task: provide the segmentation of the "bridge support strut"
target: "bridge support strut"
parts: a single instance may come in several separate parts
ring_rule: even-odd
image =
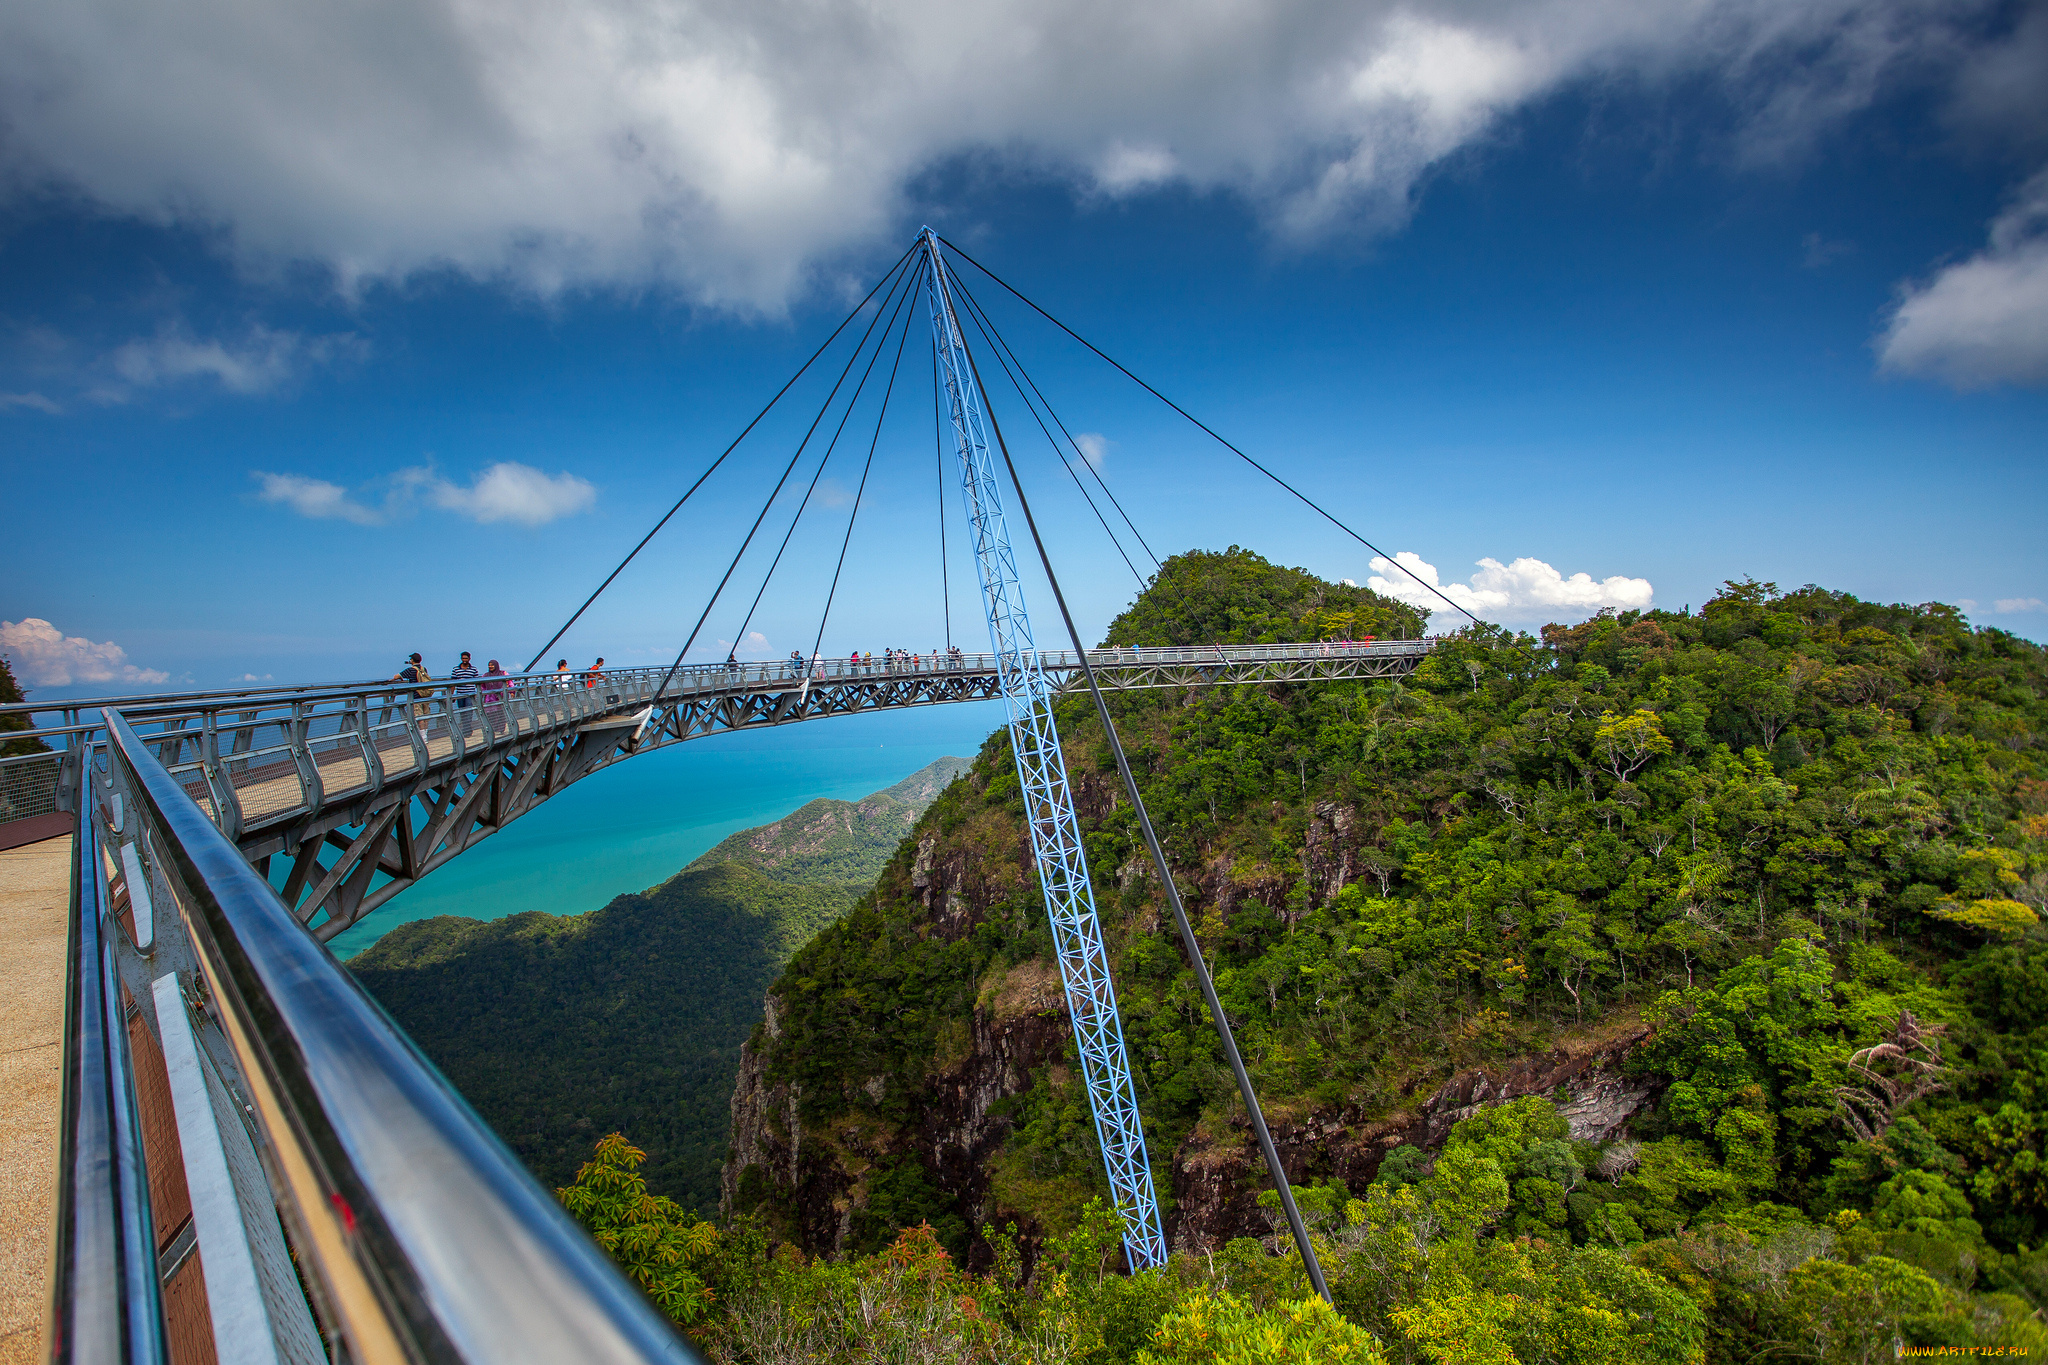
[[[1061,969],[1079,1060],[1132,1270],[1166,1264],[1167,1252],[1115,994],[1052,707],[1053,692],[1039,664],[1004,515],[997,471],[990,454],[986,411],[954,306],[948,272],[935,235],[928,228],[919,239],[925,262],[924,281],[976,562],[1035,857]]]

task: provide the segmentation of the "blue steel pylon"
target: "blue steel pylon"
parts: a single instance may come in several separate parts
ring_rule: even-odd
[[[953,290],[935,233],[928,227],[920,233],[926,272],[924,281],[950,413],[976,560],[1035,857],[1058,956],[1079,1059],[1114,1200],[1122,1220],[1129,1263],[1134,1270],[1166,1264],[1167,1254],[1117,1004],[1051,704],[1051,694],[1041,671],[1003,513],[999,482],[989,449],[984,404],[952,301]]]

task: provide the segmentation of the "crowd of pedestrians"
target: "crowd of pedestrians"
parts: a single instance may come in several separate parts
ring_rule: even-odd
[[[943,652],[935,647],[925,654],[891,648],[884,650],[879,662],[872,652],[854,651],[848,658],[848,671],[858,674],[913,672],[938,668],[955,669],[964,667],[964,655],[957,647],[949,646]]]
[[[481,718],[487,731],[495,735],[505,731],[504,707],[514,680],[497,659],[489,659],[483,671],[476,668],[471,651],[464,650],[446,675],[445,693],[452,704],[452,723],[466,732]],[[409,711],[422,736],[426,735],[436,693],[435,678],[420,652],[413,652],[390,681],[410,684],[409,692],[394,693],[383,719],[388,724],[392,710]],[[586,671],[573,672],[566,658],[556,660],[551,686],[560,689],[580,688],[596,689],[601,681],[606,661],[600,655]]]
[[[424,737],[437,695],[445,695],[450,702],[451,722],[467,731],[481,717],[486,729],[495,735],[504,729],[504,708],[514,680],[495,658],[479,671],[471,652],[465,650],[439,683],[419,652],[412,652],[390,681],[408,685],[407,690],[391,694],[383,721],[390,722],[393,712],[409,713]],[[948,646],[921,653],[889,647],[880,653],[854,651],[847,659],[848,672],[855,674],[890,674],[965,667],[965,655],[958,647]],[[585,670],[573,670],[567,658],[557,658],[547,686],[560,690],[597,688],[602,681],[606,661],[601,655]],[[811,671],[801,650],[793,650],[786,661],[788,677],[800,678]],[[722,667],[735,674],[745,666],[730,651]]]

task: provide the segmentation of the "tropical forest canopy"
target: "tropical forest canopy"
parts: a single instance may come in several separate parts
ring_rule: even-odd
[[[1891,605],[1741,579],[1696,612],[1634,611],[1523,635],[1484,626],[1448,638],[1408,679],[1119,695],[1111,704],[1269,1113],[1358,1123],[1401,1113],[1455,1071],[1586,1038],[1646,1034],[1625,1067],[1654,1099],[1604,1145],[1576,1141],[1552,1097],[1533,1096],[1465,1118],[1435,1150],[1397,1149],[1361,1185],[1311,1170],[1303,1190],[1339,1310],[1322,1312],[1285,1240],[1231,1242],[1136,1278],[1114,1275],[1092,1124],[1069,1067],[1045,1066],[1002,1110],[1010,1132],[992,1166],[996,1214],[982,1226],[912,1141],[985,986],[1051,955],[1005,734],[937,801],[866,898],[797,953],[774,984],[781,1031],[752,1041],[813,1132],[836,1126],[896,1155],[849,1170],[849,1261],[766,1251],[795,1225],[773,1171],[742,1179],[745,1215],[720,1232],[677,1219],[672,1236],[698,1238],[661,1268],[677,1314],[730,1359],[782,1360],[780,1341],[855,1358],[943,1337],[956,1359],[1550,1361],[1890,1360],[1897,1344],[2048,1347],[2039,1316],[2048,1299],[2048,940],[2040,921],[2048,891],[2048,671],[2041,648],[1937,604]],[[1236,1101],[1089,709],[1069,700],[1060,714],[1161,1191],[1177,1151],[1242,1140]],[[1410,608],[1236,551],[1176,557],[1108,634],[1114,644],[1324,638],[1337,611],[1356,635],[1421,634]],[[964,932],[935,932],[916,871],[953,859],[976,913]],[[633,1160],[614,1147],[584,1170],[599,1186],[629,1188]],[[1349,873],[1328,876],[1338,827]]]

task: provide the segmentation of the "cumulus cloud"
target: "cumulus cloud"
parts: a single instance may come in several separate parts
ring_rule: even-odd
[[[1646,609],[1653,604],[1653,587],[1647,579],[1613,576],[1597,581],[1584,571],[1567,576],[1548,563],[1531,557],[1519,557],[1507,565],[1489,557],[1477,561],[1478,570],[1467,583],[1441,581],[1436,568],[1411,551],[1400,551],[1393,562],[1377,556],[1370,563],[1376,574],[1366,580],[1369,588],[1421,608],[1444,611],[1444,597],[1483,620],[1508,623],[1555,619],[1559,614],[1591,615],[1602,609]],[[1439,589],[1442,599],[1422,584]]]
[[[0,621],[0,654],[6,655],[19,680],[32,686],[54,687],[82,683],[126,682],[140,684],[159,684],[169,681],[169,673],[128,663],[124,649],[112,642],[95,643],[84,637],[65,637],[50,621],[28,616],[19,622]]]
[[[2048,603],[2044,603],[2041,598],[2019,598],[1997,599],[1994,604],[1996,612],[2003,614],[2010,614],[2048,610]]]
[[[206,229],[252,264],[323,261],[345,282],[448,268],[537,290],[661,280],[705,301],[774,309],[825,268],[905,227],[921,175],[958,157],[991,156],[1069,181],[1085,194],[1128,195],[1169,183],[1242,195],[1282,237],[1397,226],[1431,167],[1489,135],[1506,115],[1578,81],[1721,89],[1745,126],[1743,160],[1777,157],[1876,98],[1895,72],[1953,71],[1984,42],[1995,0],[1302,0],[1188,6],[1168,0],[991,0],[966,6],[943,0],[545,0],[352,6],[285,0],[256,12],[232,0],[166,6],[146,0],[0,0],[0,173],[13,182],[82,196],[113,212]]]
[[[407,469],[356,492],[333,482],[301,475],[256,471],[260,498],[310,518],[344,520],[360,525],[381,525],[413,514],[421,505],[454,513],[480,523],[511,522],[531,527],[588,510],[594,503],[597,489],[587,481],[566,471],[553,476],[518,462],[499,462],[476,474],[467,485],[450,482],[428,465]]]
[[[418,484],[431,506],[456,513],[480,523],[513,522],[531,527],[590,509],[597,493],[592,483],[566,472],[550,476],[535,468],[515,462],[499,462],[478,474],[467,488],[430,475]]]
[[[1961,390],[2001,384],[2048,385],[2048,170],[2025,184],[2013,205],[1991,223],[1987,248],[1966,260],[1941,269],[1926,281],[1906,288],[1877,344],[1882,369],[1937,379]]]

